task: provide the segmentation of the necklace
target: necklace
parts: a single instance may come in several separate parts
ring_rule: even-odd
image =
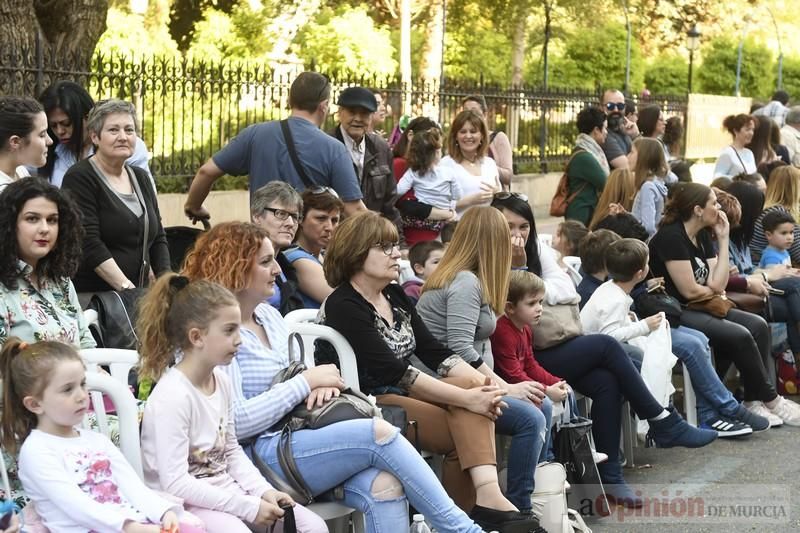
[[[471,166],[477,166],[477,161],[478,159],[477,154],[474,159],[471,160],[462,154],[463,160],[465,162]]]

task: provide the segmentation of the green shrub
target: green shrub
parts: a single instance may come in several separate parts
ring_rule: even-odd
[[[673,54],[662,54],[657,57],[649,64],[645,68],[645,86],[654,94],[683,94],[687,91],[688,85],[688,63],[683,57]],[[695,74],[697,72],[695,64]]]
[[[713,40],[703,50],[703,63],[697,71],[698,85],[701,91],[708,94],[729,95],[735,95],[735,87],[738,52],[738,42],[728,38],[718,38]],[[741,70],[740,95],[756,98],[769,98],[774,90],[775,84],[775,70],[771,52],[765,45],[758,43],[753,38],[747,38],[744,43]]]

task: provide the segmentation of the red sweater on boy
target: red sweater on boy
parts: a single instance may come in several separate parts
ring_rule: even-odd
[[[532,347],[532,330],[527,324],[520,330],[504,315],[497,320],[495,332],[490,336],[494,363],[494,369],[497,374],[509,383],[516,383],[533,380],[549,386],[562,380],[548,372],[534,359]]]

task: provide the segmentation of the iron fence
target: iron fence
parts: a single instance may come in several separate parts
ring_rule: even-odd
[[[81,83],[95,99],[115,97],[132,101],[137,108],[142,136],[152,153],[151,169],[157,177],[190,178],[205,160],[227,143],[242,128],[255,122],[284,118],[288,113],[288,92],[291,82],[303,66],[297,65],[268,66],[254,63],[220,62],[174,57],[131,58],[118,55],[95,54],[87,68],[76,68],[74,59],[48,51],[19,49],[8,42],[0,45],[0,94],[38,94],[53,81],[65,78]],[[576,136],[575,117],[584,106],[598,101],[600,92],[530,87],[502,87],[477,81],[417,82],[405,85],[396,77],[354,76],[330,73],[334,103],[340,90],[353,85],[368,86],[383,93],[388,106],[387,119],[378,128],[389,133],[400,118],[403,109],[412,116],[425,115],[437,118],[446,129],[460,108],[463,96],[482,93],[487,103],[489,128],[506,131],[511,141],[516,161],[522,170],[543,171],[557,169],[568,158]],[[667,116],[685,116],[687,103],[685,96],[651,96],[648,101],[660,104]],[[325,127],[333,127],[336,118],[329,115]]]

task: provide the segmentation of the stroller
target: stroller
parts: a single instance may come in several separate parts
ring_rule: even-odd
[[[197,238],[203,231],[207,231],[210,227],[210,222],[206,219],[202,219],[203,229],[183,226],[176,226],[164,228],[166,235],[170,257],[171,269],[176,272],[179,272],[182,266],[183,260],[193,246]]]

